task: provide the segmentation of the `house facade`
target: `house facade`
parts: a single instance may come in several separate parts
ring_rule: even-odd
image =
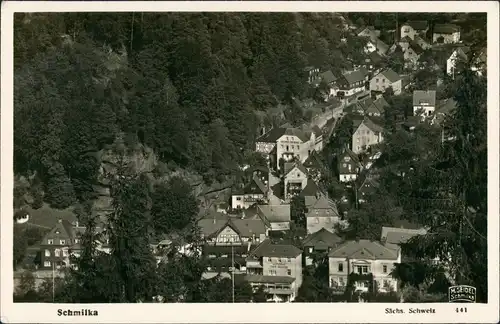
[[[401,94],[402,88],[402,79],[397,73],[390,69],[388,69],[379,73],[373,77],[370,81],[370,91],[383,92],[390,87],[392,88],[395,95]]]
[[[408,37],[414,40],[416,36],[425,36],[429,28],[428,23],[427,21],[408,21],[402,25],[401,28],[400,38]]]
[[[241,190],[238,190],[233,193],[231,199],[231,205],[232,209],[246,209],[258,202],[265,203],[269,200],[267,196],[269,190],[268,185],[264,184],[258,176],[255,173],[250,183]]]
[[[59,219],[55,225],[43,238],[40,244],[41,262],[40,269],[60,269],[71,265],[70,255],[74,253],[79,254],[80,249],[80,237],[85,229],[84,227],[79,227],[78,224],[73,224],[66,220]]]
[[[382,243],[368,240],[360,240],[358,241],[348,241],[331,250],[329,254],[329,271],[330,287],[334,289],[344,290],[347,284],[349,274],[354,273],[364,275],[372,274],[376,289],[380,292],[398,291],[398,284],[396,279],[392,278],[391,272],[394,268],[396,263],[401,263],[401,257],[400,250],[394,250],[383,245]],[[355,282],[355,290],[364,292],[368,291],[370,284],[368,280],[362,279]]]
[[[257,211],[259,216],[266,226],[271,231],[286,231],[290,229],[291,213],[289,204],[283,204],[279,205],[257,205]]]
[[[294,300],[302,283],[302,251],[293,245],[279,244],[274,244],[267,240],[254,249],[246,260],[246,265],[247,275],[245,279],[256,291],[260,286],[264,286],[269,300],[277,302],[290,302]]]
[[[377,124],[369,118],[364,118],[355,129],[352,136],[352,152],[358,154],[362,152],[371,146],[379,143],[383,142],[383,127]]]
[[[324,195],[320,195],[319,199],[307,210],[306,215],[307,230],[307,234],[312,234],[323,229],[325,229],[331,232],[335,232],[335,225],[339,223],[340,219],[340,215],[334,202],[329,199]]]
[[[456,43],[460,43],[460,27],[456,25],[452,24],[436,24],[433,29],[433,43],[447,44]]]
[[[280,167],[280,160],[289,161],[293,160],[295,158],[302,162],[306,160],[311,152],[319,148],[322,148],[322,139],[316,139],[316,134],[313,130],[309,131],[305,131],[299,128],[287,127],[282,126],[271,130],[257,139],[256,144],[256,152],[259,152],[267,156],[269,163],[279,169]]]
[[[424,119],[429,117],[433,115],[436,107],[436,90],[415,90],[413,93],[413,112],[415,116],[420,115]]]
[[[268,234],[269,229],[260,218],[249,219],[227,216],[228,217],[210,218],[203,218],[197,222],[201,236],[206,243],[210,245],[239,245],[258,244],[264,241]]]
[[[467,47],[460,47],[456,49],[455,49],[447,60],[446,63],[446,70],[447,74],[453,77],[456,73],[456,70],[458,63],[462,61],[462,62],[467,60],[467,53],[469,52],[469,48]]]
[[[333,93],[338,97],[343,98],[348,98],[366,90],[366,82],[368,79],[369,72],[364,68],[360,68],[360,69],[350,72],[345,73],[337,80],[335,89],[333,89]]]
[[[359,160],[356,154],[350,149],[346,148],[343,153],[344,154],[339,155],[338,165],[339,181],[343,183],[346,182],[354,181],[357,177],[362,168]]]
[[[286,163],[285,168],[285,173],[283,181],[284,181],[284,196],[286,201],[297,195],[305,188],[307,184],[308,174],[306,168],[300,163],[296,163],[289,165],[291,163]]]

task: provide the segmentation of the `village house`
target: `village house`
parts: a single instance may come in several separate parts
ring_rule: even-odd
[[[342,98],[348,98],[358,94],[366,91],[366,82],[368,79],[369,72],[363,67],[351,72],[347,72],[337,79],[336,86],[331,92],[336,96]]]
[[[335,230],[335,225],[339,223],[340,217],[335,203],[326,196],[321,194],[314,204],[310,207],[308,207],[306,212],[307,234],[311,234],[316,232],[324,228],[329,231],[334,232]]]
[[[432,34],[433,43],[447,44],[454,43],[460,43],[460,27],[456,25],[452,24],[435,24],[433,30],[433,36]]]
[[[394,95],[398,95],[401,94],[402,86],[402,79],[397,73],[390,69],[388,69],[379,73],[373,77],[370,81],[370,90],[378,92],[385,92],[389,87],[392,88]]]
[[[285,163],[284,170],[284,179],[283,177],[284,185],[284,196],[285,200],[289,200],[293,197],[299,194],[306,187],[307,183],[308,175],[307,170],[301,163],[298,162],[294,163]]]
[[[322,175],[324,167],[322,163],[318,154],[319,153],[313,152],[303,164],[303,165],[307,171],[307,173],[313,180],[318,181],[319,181]]]
[[[54,227],[46,234],[38,245],[38,250],[37,254],[39,255],[40,265],[36,264],[42,270],[55,269],[59,269],[70,266],[75,268],[76,264],[72,262],[71,257],[79,257],[82,249],[81,242],[81,235],[85,232],[85,227],[79,225],[78,221],[69,221],[65,219],[58,219]],[[110,253],[109,239],[103,227],[99,224],[95,230],[99,235],[99,239],[95,241],[96,246],[96,250],[106,253]]]
[[[429,117],[434,113],[436,106],[436,90],[415,90],[413,93],[413,114],[416,116],[420,115],[422,119]]]
[[[246,272],[246,258],[249,254],[251,250],[257,246],[250,243],[243,245],[204,245],[201,254],[205,257],[206,263],[206,268],[202,275],[202,279],[210,279],[219,276],[225,278],[231,278],[231,273],[233,270],[235,275],[244,275]]]
[[[362,168],[362,166],[357,156],[353,151],[346,147],[344,151],[338,158],[338,166],[339,182],[349,182],[354,181],[357,177]]]
[[[374,26],[364,26],[366,27],[362,27],[357,30],[356,33],[358,37],[380,37],[380,30],[376,30]]]
[[[269,189],[267,184],[264,184],[258,176],[254,175],[250,183],[240,190],[236,190],[232,195],[231,199],[232,201],[231,205],[232,209],[245,209],[257,202],[266,203],[268,199],[267,197]]]
[[[352,151],[356,154],[358,154],[370,147],[372,145],[380,143],[383,141],[383,127],[370,118],[366,117],[361,121],[355,121],[354,127],[354,131],[352,137]]]
[[[363,65],[366,70],[367,70],[372,74],[377,74],[385,65],[384,59],[383,56],[378,53],[379,52],[374,51],[367,54]]]
[[[348,241],[331,250],[329,254],[329,271],[330,287],[334,289],[344,290],[347,284],[349,274],[354,273],[362,275],[372,274],[376,290],[382,292],[398,291],[398,285],[397,280],[392,277],[391,273],[395,266],[395,263],[401,263],[401,258],[400,249],[396,250],[386,247],[382,243],[368,240],[359,240],[357,241]],[[368,291],[370,284],[367,279],[360,279],[355,282],[355,290],[364,292]]]
[[[295,158],[302,162],[306,160],[311,152],[322,146],[322,140],[319,144],[316,139],[316,133],[313,131],[304,131],[298,128],[288,127],[288,124],[280,127],[274,128],[258,138],[256,141],[256,151],[265,155],[271,165],[274,165],[278,170],[280,167],[280,160],[289,161],[293,160]]]
[[[382,41],[377,37],[371,37],[367,42],[364,49],[365,53],[371,53],[375,52],[384,57],[390,48],[391,47]]]
[[[269,300],[277,302],[290,302],[294,300],[302,283],[302,251],[293,245],[283,244],[273,244],[270,240],[266,240],[254,249],[249,255],[246,260],[246,266],[247,274],[244,279],[256,290],[262,285],[265,287]]]
[[[58,269],[69,266],[71,266],[70,257],[71,252],[79,253],[80,249],[80,237],[86,228],[78,226],[78,223],[74,224],[64,219],[59,219],[55,225],[43,238],[40,244],[41,258],[40,269]]]
[[[327,86],[328,90],[327,94],[326,95],[327,98],[331,98],[335,96],[335,90],[334,92],[335,84],[335,83],[337,79],[331,70],[327,70],[327,71],[320,73],[320,77],[321,81],[322,82]]]
[[[285,231],[290,229],[290,223],[291,219],[290,206],[289,204],[283,204],[279,205],[258,205],[257,208],[258,214],[266,226],[271,231]]]
[[[420,36],[425,37],[426,34],[429,28],[428,22],[426,21],[408,21],[402,25],[401,28],[400,38],[408,37],[413,40],[416,36]]]
[[[359,203],[365,203],[368,197],[374,194],[379,186],[379,184],[377,181],[377,176],[372,174],[364,173],[357,178],[355,185],[355,196]]]
[[[320,79],[319,76],[319,68],[316,68],[312,66],[307,66],[309,67],[304,68],[304,72],[306,72],[308,83],[314,85],[319,84]]]
[[[306,208],[310,207],[318,198],[321,193],[321,191],[319,187],[315,181],[313,179],[309,178],[306,186],[299,195],[299,197],[303,197],[305,199],[306,203]],[[307,202],[309,201],[313,202],[312,203],[308,205]]]
[[[468,55],[470,48],[464,46],[460,46],[453,50],[453,51],[448,59],[447,58],[446,65],[446,71],[448,75],[453,77],[455,76],[458,63],[467,61]]]
[[[353,108],[352,111],[357,113],[361,115],[374,116],[381,117],[379,116],[384,116],[385,109],[389,107],[389,105],[383,96],[380,96],[378,99],[374,100],[370,97],[364,99],[357,102]]]
[[[250,219],[227,215],[216,215],[215,213],[199,220],[197,224],[200,229],[200,234],[203,240],[209,245],[246,245],[250,242],[252,244],[258,244],[263,241],[264,241],[268,234],[269,229],[259,217]]]
[[[307,267],[313,264],[313,259],[317,254],[321,255],[329,253],[332,249],[338,246],[342,241],[342,240],[338,235],[333,232],[326,229],[327,228],[323,228],[309,235],[303,240],[302,244],[304,249],[304,262]]]
[[[405,67],[408,68],[417,68],[418,66],[418,62],[420,58],[424,51],[424,50],[417,42],[413,41],[411,41],[408,46],[408,47],[404,52]]]

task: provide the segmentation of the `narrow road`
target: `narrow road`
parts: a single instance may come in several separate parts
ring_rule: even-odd
[[[320,129],[323,128],[328,121],[333,118],[338,119],[338,118],[342,112],[344,107],[344,102],[342,101],[340,105],[338,107],[332,108],[332,106],[330,106],[326,107],[326,111],[323,113],[314,117],[310,124],[311,127],[318,126]]]

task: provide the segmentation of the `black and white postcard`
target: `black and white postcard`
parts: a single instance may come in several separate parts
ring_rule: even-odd
[[[312,2],[308,1],[24,2],[2,2],[1,33],[1,299],[0,323],[267,323],[440,323],[495,323],[499,321],[499,70],[499,3],[491,1]]]

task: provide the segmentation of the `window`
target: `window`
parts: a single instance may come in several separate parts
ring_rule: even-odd
[[[338,263],[338,272],[343,272],[343,263]]]
[[[311,246],[309,249],[309,253],[313,253],[313,249]]]
[[[236,199],[237,201],[241,201],[241,197],[237,197]]]
[[[287,262],[291,262],[291,259],[289,258],[287,258]]]
[[[299,178],[300,177],[300,173],[297,173],[297,177]]]
[[[365,288],[368,288],[369,284],[366,280],[363,284]]]
[[[274,276],[276,275],[276,270],[269,270],[269,275]]]
[[[51,245],[53,244],[53,239],[48,239],[47,242],[50,246]]]
[[[45,261],[44,264],[45,267],[50,267],[51,266],[51,262],[49,261]]]
[[[64,249],[63,251],[62,249],[62,255],[65,257],[69,256],[68,255],[68,250]]]
[[[343,167],[346,168],[347,166],[346,162],[345,164],[344,162]]]
[[[292,269],[288,269],[287,271],[287,275],[290,276],[292,275],[291,270]]]
[[[45,255],[46,257],[50,257],[50,254],[51,256],[50,250],[45,250]]]
[[[270,258],[268,258],[268,262],[271,262],[273,260]]]
[[[377,79],[376,77],[376,83],[380,82],[379,81],[378,77]]]
[[[383,265],[383,273],[387,273],[387,265]]]
[[[345,285],[344,282],[344,278],[343,277],[339,277],[339,284],[340,286],[344,286]]]
[[[404,31],[404,33],[409,33],[410,29],[409,31],[409,28],[405,28]]]
[[[278,258],[278,262],[280,262],[281,264],[282,260],[281,258],[280,258]]]
[[[65,244],[65,240],[60,240],[60,245],[64,245]]]
[[[382,79],[382,83],[385,83],[385,79]]]
[[[79,242],[79,241],[80,240],[76,239],[74,240],[75,244]]]
[[[286,149],[286,151],[289,151],[289,146],[287,144]]]
[[[368,273],[368,266],[362,266],[362,269],[363,273]]]
[[[60,250],[59,249],[55,249],[54,251],[54,255],[57,257],[61,256],[60,255]]]

